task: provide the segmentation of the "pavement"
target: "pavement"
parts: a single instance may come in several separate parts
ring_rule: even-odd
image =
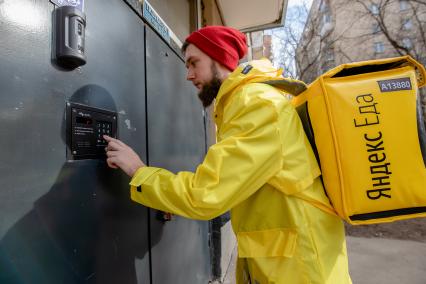
[[[371,238],[347,237],[347,242],[350,273],[354,284],[426,284],[426,243],[411,241],[383,239],[384,238]]]
[[[426,243],[411,241],[376,238],[347,237],[347,242],[350,272],[353,284],[426,284]],[[232,258],[224,279],[223,284],[235,284],[235,261],[237,253],[234,247]]]

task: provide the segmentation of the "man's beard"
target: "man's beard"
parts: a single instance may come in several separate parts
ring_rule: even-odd
[[[204,85],[198,95],[198,96],[202,103],[204,108],[205,108],[211,105],[214,99],[216,98],[222,83],[223,82],[219,79],[218,72],[216,67],[213,62],[211,68],[212,71],[213,77],[213,79],[212,80]]]

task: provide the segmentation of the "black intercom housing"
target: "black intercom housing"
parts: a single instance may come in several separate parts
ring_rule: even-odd
[[[54,59],[59,66],[69,69],[74,69],[85,64],[86,64],[85,47],[85,36],[86,18],[85,14],[75,7],[67,6],[63,6],[55,9],[53,13],[54,49]]]
[[[107,146],[107,142],[103,139],[103,135],[107,135],[111,137],[117,138],[117,113],[111,111],[75,103],[68,102],[66,108],[66,126],[67,142],[67,159],[70,160],[93,159],[106,159],[105,148]]]

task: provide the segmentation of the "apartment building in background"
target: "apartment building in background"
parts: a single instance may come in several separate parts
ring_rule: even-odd
[[[423,64],[426,64],[426,2],[411,0],[314,0],[312,4],[306,24],[296,52],[296,63],[298,74],[301,80],[309,83],[328,70],[343,63],[399,56],[408,54]],[[422,91],[423,97],[422,101],[424,107],[426,104],[425,91]]]
[[[419,1],[401,0],[314,0],[308,18],[305,28],[297,49],[297,58],[298,72],[302,80],[310,82],[318,76],[333,67],[343,63],[390,57],[408,54],[424,64],[426,60],[426,37],[425,33],[426,21],[426,3],[422,5]]]
[[[272,37],[273,36],[264,34],[264,31],[254,31],[256,32],[251,32],[246,34],[249,49],[247,57],[247,60],[253,60],[257,59],[266,58],[270,60],[272,60]]]

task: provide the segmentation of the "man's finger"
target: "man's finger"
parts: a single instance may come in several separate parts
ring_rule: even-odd
[[[107,150],[110,151],[117,151],[122,149],[123,147],[120,145],[115,141],[110,141],[107,146]]]
[[[126,144],[120,140],[116,139],[116,142],[120,145],[124,147],[128,147],[127,144]]]
[[[111,137],[107,135],[103,135],[103,138],[108,142],[116,140],[116,139]]]
[[[107,135],[103,135],[103,138],[109,143],[113,142],[119,145],[124,144],[121,141],[115,138],[111,137]]]
[[[108,142],[114,142],[118,144],[119,145],[124,146],[128,146],[125,143],[118,139],[111,137],[107,135],[103,135],[103,138]]]
[[[117,156],[117,151],[107,151],[106,154],[108,158],[115,157]]]
[[[117,169],[118,167],[115,163],[115,161],[114,163],[115,158],[109,158],[105,161],[107,161],[107,163],[110,168]]]

